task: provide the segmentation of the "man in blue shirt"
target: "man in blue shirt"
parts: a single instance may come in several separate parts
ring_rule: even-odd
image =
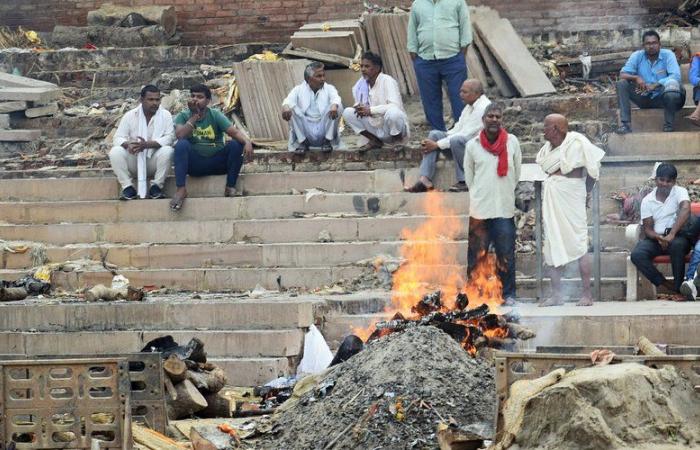
[[[692,58],[689,73],[689,80],[693,87],[693,100],[696,105],[696,108],[692,114],[687,117],[695,126],[700,126],[700,53],[695,53]],[[697,180],[692,184],[698,184]]]
[[[660,37],[656,31],[650,30],[643,33],[643,45],[644,49],[634,52],[621,70],[620,79],[616,84],[621,126],[617,129],[617,133],[622,134],[631,132],[631,112],[630,101],[635,103],[639,108],[664,108],[664,122],[663,131],[668,132],[673,131],[673,124],[675,113],[682,108],[685,102],[685,92],[682,88],[680,69],[674,53],[670,50],[660,48]]]

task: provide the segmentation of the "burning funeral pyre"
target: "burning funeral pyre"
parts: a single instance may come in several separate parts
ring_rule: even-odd
[[[426,197],[425,208],[429,218],[415,230],[402,229],[402,238],[405,242],[401,249],[401,255],[405,262],[393,276],[392,304],[385,312],[387,317],[366,328],[353,328],[353,334],[366,342],[417,326],[431,325],[440,329],[459,342],[468,353],[475,355],[480,349],[485,347],[508,350],[514,349],[517,339],[524,340],[534,338],[535,332],[518,324],[518,317],[514,314],[501,314],[502,296],[502,285],[497,275],[497,265],[494,255],[482,254],[467,281],[464,268],[460,263],[459,246],[454,243],[466,234],[462,220],[454,211],[444,207],[442,195],[431,191]]]

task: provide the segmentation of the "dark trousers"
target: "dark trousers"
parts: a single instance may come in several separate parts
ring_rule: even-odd
[[[629,126],[631,122],[631,101],[641,109],[656,108],[664,109],[664,125],[668,126],[672,126],[676,112],[683,108],[685,101],[685,91],[682,85],[675,83],[676,87],[672,88],[668,87],[664,89],[663,93],[654,98],[644,95],[640,95],[635,92],[636,84],[625,80],[619,80],[616,85],[620,118],[621,122]]]
[[[205,157],[196,152],[189,141],[185,139],[181,139],[176,143],[174,153],[174,168],[177,187],[183,187],[186,183],[186,177],[188,174],[196,177],[212,175],[227,175],[226,187],[235,187],[235,185],[243,163],[243,146],[238,142],[234,140],[230,141],[218,152],[210,157]]]
[[[476,219],[469,217],[468,265],[469,275],[473,269],[486,258],[489,247],[493,243],[497,259],[497,273],[502,285],[504,299],[516,297],[515,268],[515,250],[516,228],[513,218]]]
[[[648,279],[656,286],[661,285],[666,279],[651,261],[656,257],[662,255],[670,255],[671,262],[674,281],[675,290],[679,291],[681,285],[684,280],[685,257],[692,247],[692,242],[688,237],[677,235],[669,245],[665,252],[656,240],[646,238],[638,242],[630,256],[633,263],[644,276]]]
[[[452,113],[455,123],[459,120],[464,104],[459,95],[461,85],[467,78],[467,69],[464,54],[460,52],[453,57],[436,60],[425,60],[417,56],[413,62],[422,103],[427,120],[433,129],[441,131],[446,131],[443,113],[443,98],[442,91],[443,81],[447,84],[448,97],[451,105]]]

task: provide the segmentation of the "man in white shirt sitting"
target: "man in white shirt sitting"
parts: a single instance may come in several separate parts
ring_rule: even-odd
[[[420,168],[420,179],[412,186],[405,189],[409,192],[422,192],[433,189],[433,179],[435,174],[436,164],[440,151],[453,158],[457,183],[448,189],[452,192],[463,192],[468,190],[465,183],[463,166],[465,149],[467,142],[477,135],[484,128],[482,119],[485,108],[492,102],[483,93],[483,87],[478,79],[469,79],[464,81],[459,92],[460,97],[465,105],[462,111],[458,122],[449,131],[431,130],[427,138],[421,142],[423,156]]]
[[[309,146],[320,146],[322,152],[330,152],[334,147],[338,147],[340,141],[338,131],[339,111],[342,107],[341,99],[335,87],[325,82],[325,69],[322,62],[313,62],[306,66],[304,73],[304,82],[294,87],[283,102],[282,118],[290,123],[290,131],[288,145],[288,150],[297,153],[303,153],[309,150]]]
[[[391,76],[382,73],[383,64],[380,56],[371,52],[365,52],[361,59],[361,70],[362,76],[353,88],[354,106],[346,108],[343,112],[343,118],[356,134],[363,136],[362,145],[358,150],[362,152],[381,147],[386,143],[398,145],[395,149],[401,149],[400,145],[407,141],[409,134],[409,122],[403,106],[401,95],[398,84]]]
[[[509,134],[502,126],[503,105],[492,103],[486,107],[483,117],[483,130],[467,144],[464,160],[465,181],[469,189],[469,229],[468,252],[468,273],[470,277],[478,266],[485,263],[490,245],[493,243],[497,259],[497,274],[502,284],[502,297],[508,306],[516,302],[515,263],[515,249],[516,229],[514,221],[515,203],[515,189],[520,178],[522,154],[518,140],[514,135]]]
[[[127,112],[121,119],[113,141],[113,148],[108,152],[112,168],[122,188],[120,200],[130,200],[140,197],[163,198],[162,188],[173,158],[175,135],[172,115],[165,109],[160,107],[161,97],[159,89],[151,84],[141,89],[139,106]],[[152,177],[151,188],[147,187],[147,177]],[[137,179],[137,187],[134,189],[132,177]]]
[[[671,292],[678,294],[677,299],[681,301],[684,297],[678,293],[684,278],[685,257],[693,245],[693,239],[697,234],[697,221],[694,217],[688,224],[690,217],[690,202],[688,193],[685,188],[676,185],[677,171],[673,164],[664,163],[657,166],[655,179],[656,188],[641,201],[641,216],[643,227],[644,239],[640,240],[631,254],[631,260],[642,274],[656,286],[662,286]],[[674,281],[667,280],[663,274],[653,265],[653,259],[661,255],[670,255]]]

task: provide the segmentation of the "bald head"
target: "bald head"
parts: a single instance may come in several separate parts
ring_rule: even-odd
[[[480,81],[476,79],[468,79],[463,82],[460,91],[460,97],[465,104],[473,105],[476,101],[483,93],[483,87]]]
[[[550,114],[544,118],[544,137],[554,148],[558,147],[564,140],[568,131],[568,121],[565,116],[558,114]]]

